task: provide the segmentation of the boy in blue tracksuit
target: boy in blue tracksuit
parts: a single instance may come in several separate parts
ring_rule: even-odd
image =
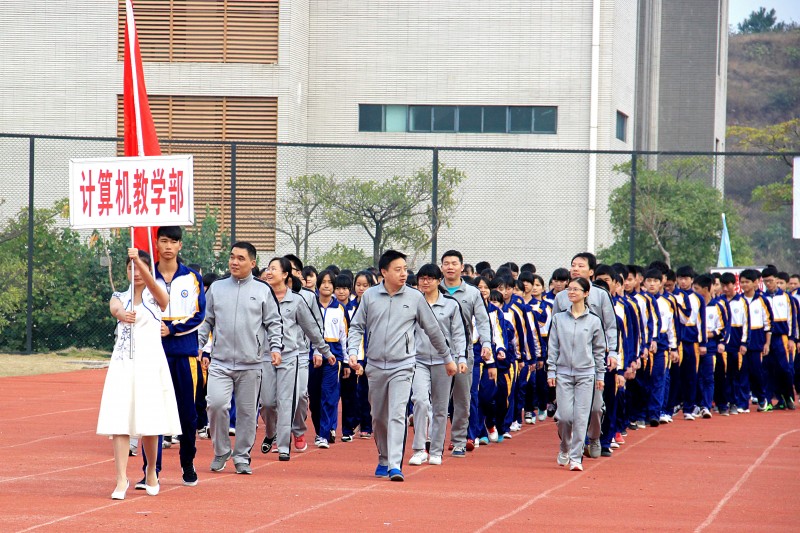
[[[196,453],[197,412],[195,402],[195,392],[198,381],[202,379],[202,373],[198,359],[199,349],[197,332],[205,317],[206,300],[201,276],[179,261],[179,253],[182,247],[182,229],[177,226],[163,226],[157,230],[157,247],[160,261],[156,263],[156,282],[166,290],[169,296],[169,304],[163,315],[161,328],[162,342],[173,382],[181,425],[180,450],[180,462],[183,473],[183,483],[191,487],[197,484],[197,475],[193,464]],[[156,469],[161,471],[161,446],[159,441]],[[136,489],[145,490],[145,479],[136,484]],[[147,459],[143,452],[143,460],[147,465]]]
[[[756,289],[761,276],[760,272],[754,269],[746,269],[740,273],[740,286],[748,306],[750,327],[744,364],[740,373],[740,388],[742,392],[748,391],[757,398],[759,412],[772,410],[772,404],[766,398],[765,379],[762,360],[769,352],[772,333],[772,310],[768,300]],[[749,413],[749,408],[744,410]]]
[[[792,297],[778,286],[779,281],[777,268],[773,267],[766,267],[762,272],[762,277],[766,290],[764,295],[769,301],[773,316],[772,333],[769,352],[764,359],[768,387],[767,402],[771,403],[773,395],[777,400],[776,408],[781,409],[787,408],[794,409],[793,372],[792,356],[796,348],[797,317],[794,311],[794,306]]]
[[[662,417],[667,414],[663,411],[664,397],[666,389],[667,372],[672,358],[677,358],[677,339],[673,321],[674,310],[669,299],[662,294],[663,274],[659,269],[650,269],[645,274],[645,280],[649,295],[655,299],[655,311],[658,315],[658,327],[655,332],[656,349],[652,355],[650,367],[651,369],[647,402],[647,419],[651,427],[657,427],[662,421]],[[669,421],[664,418],[664,422]]]
[[[749,332],[749,306],[743,295],[737,292],[736,277],[731,273],[723,273],[721,277],[722,295],[727,305],[730,322],[730,337],[726,346],[727,358],[727,365],[725,371],[725,394],[728,404],[728,414],[738,414],[749,408],[749,394],[741,390],[740,384],[740,373],[746,373],[745,362]],[[717,403],[721,416],[726,414],[722,406]]]
[[[700,357],[698,368],[697,402],[703,418],[711,418],[711,408],[715,393],[715,366],[718,365],[724,369],[726,365],[726,346],[730,333],[727,309],[724,302],[712,295],[713,278],[707,274],[703,274],[696,277],[693,283],[693,290],[702,298],[706,305],[706,318],[705,323],[707,338],[707,353]]]
[[[676,273],[679,286],[682,291],[684,300],[682,305],[679,309],[680,319],[683,327],[681,342],[683,350],[683,355],[680,370],[680,375],[684,417],[685,420],[693,420],[700,415],[700,408],[696,407],[698,368],[701,363],[701,357],[707,356],[707,333],[705,324],[706,316],[706,305],[702,298],[693,291],[691,286],[694,272],[690,266],[681,266]]]

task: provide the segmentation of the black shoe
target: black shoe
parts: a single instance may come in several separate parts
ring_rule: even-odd
[[[145,490],[146,486],[146,477],[143,477],[140,481],[135,484],[135,490]]]
[[[623,428],[624,429],[620,432],[622,436],[627,436],[628,434],[627,429]]]
[[[787,409],[791,410],[795,410],[796,409],[795,402],[793,398],[789,397],[786,401],[786,405]]]
[[[555,404],[548,404],[546,409],[547,415],[549,418],[553,418],[555,415],[557,408]]]
[[[183,468],[183,476],[182,474],[183,481],[184,486],[196,486],[198,482],[198,476],[192,464],[190,466]]]
[[[288,453],[279,453],[278,457],[279,461],[289,461],[290,459],[290,454]]]
[[[276,437],[265,436],[261,446],[261,452],[264,454],[268,454],[271,450],[275,443]]]
[[[607,447],[603,447],[602,449],[601,447],[601,456],[604,457],[611,457],[612,455],[612,453],[611,449]]]
[[[336,439],[336,434],[335,430],[331,430],[330,433],[330,437],[327,441],[331,444],[335,443]]]
[[[636,423],[634,422],[630,422],[629,424],[628,422],[627,428],[631,430],[638,430],[638,427]]]
[[[649,425],[652,427],[658,427],[659,425],[659,420],[657,419],[652,419],[649,421]]]
[[[426,441],[425,446],[426,452],[428,452],[429,454],[430,450],[431,443],[430,441]]]
[[[786,409],[786,405],[782,402],[778,404],[777,404],[774,409],[777,410],[784,410]]]

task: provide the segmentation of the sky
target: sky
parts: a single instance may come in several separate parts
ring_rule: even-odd
[[[759,9],[759,7],[765,7],[768,11],[772,9],[776,9],[777,20],[786,22],[793,21],[800,23],[800,0],[729,0],[729,25],[735,26],[749,16],[750,13]]]

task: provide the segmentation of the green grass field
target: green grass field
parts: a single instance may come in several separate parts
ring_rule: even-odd
[[[78,349],[72,348],[56,352],[31,354],[33,355],[0,353],[0,377],[30,375],[67,372],[88,368],[97,368],[107,366],[110,353],[92,349]]]

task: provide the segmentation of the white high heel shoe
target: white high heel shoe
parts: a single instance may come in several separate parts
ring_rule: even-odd
[[[160,483],[156,483],[158,484],[154,487],[153,487],[149,485],[145,485],[145,489],[147,494],[151,496],[157,496],[160,490]]]
[[[129,481],[126,480],[126,486],[124,490],[112,492],[111,499],[114,500],[124,500],[126,495],[126,493],[130,485]]]

